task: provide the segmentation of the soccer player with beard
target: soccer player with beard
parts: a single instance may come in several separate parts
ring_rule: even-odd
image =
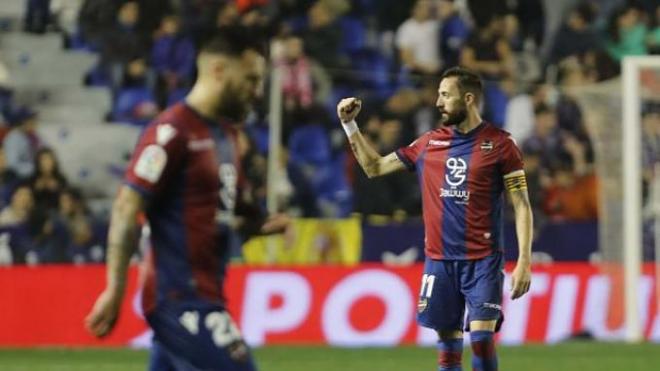
[[[472,362],[474,370],[497,370],[497,360],[493,338],[502,321],[503,263],[502,198],[505,189],[514,207],[519,251],[517,264],[512,274],[511,298],[517,299],[528,291],[531,283],[531,267],[532,215],[523,168],[522,154],[509,134],[482,120],[479,113],[479,104],[483,97],[482,83],[478,75],[457,66],[444,72],[440,83],[436,105],[442,115],[442,127],[426,133],[409,145],[386,156],[379,155],[366,141],[358,129],[355,119],[361,108],[361,102],[354,98],[345,98],[338,104],[337,111],[356,158],[369,178],[405,169],[417,172],[422,193],[426,259],[418,305],[418,322],[423,326],[436,330],[439,337],[438,344],[439,370],[461,370],[464,328],[469,331],[473,355]],[[468,323],[464,325],[464,315],[466,306]]]
[[[154,333],[149,370],[214,370],[253,371],[255,367],[249,351],[225,307],[223,293],[224,274],[229,252],[229,235],[237,219],[233,216],[249,209],[240,190],[243,182],[237,140],[238,126],[245,118],[261,89],[265,63],[261,54],[236,40],[218,37],[206,44],[197,57],[198,79],[184,102],[173,105],[147,126],[138,143],[125,176],[125,181],[113,205],[108,241],[106,286],[86,319],[86,326],[93,335],[103,337],[110,333],[116,322],[124,294],[129,260],[136,247],[138,213],[145,212],[151,231],[151,250],[145,259],[142,294],[144,316]],[[252,232],[270,233],[281,231],[290,223],[286,215],[276,215],[266,220],[253,214],[246,218],[252,221]]]

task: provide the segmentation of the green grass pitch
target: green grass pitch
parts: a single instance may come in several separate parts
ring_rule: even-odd
[[[540,345],[517,347],[499,347],[498,352],[501,371],[643,371],[660,370],[660,344],[625,345],[616,343],[590,343],[566,343],[552,346]],[[260,371],[381,371],[436,370],[436,357],[434,349],[413,347],[348,349],[323,347],[302,346],[288,347],[274,346],[254,350]],[[120,349],[0,349],[0,371],[119,371],[146,370],[147,352]],[[465,370],[469,370],[469,351],[465,351]]]

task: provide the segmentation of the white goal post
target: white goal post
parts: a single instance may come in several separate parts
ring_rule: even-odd
[[[625,293],[625,341],[630,342],[639,342],[643,340],[643,331],[638,298],[638,292],[641,276],[643,235],[642,204],[642,133],[641,120],[642,96],[640,86],[640,74],[643,69],[648,68],[660,69],[660,56],[635,56],[623,58],[622,67],[622,101],[623,119],[621,123],[622,127],[622,151],[621,156],[623,168],[623,241],[624,277]]]

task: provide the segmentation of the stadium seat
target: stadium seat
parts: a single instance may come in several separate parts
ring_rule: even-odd
[[[169,93],[167,100],[167,106],[169,106],[179,102],[183,100],[189,92],[191,90],[188,88],[178,88]]]
[[[352,53],[364,48],[366,41],[366,30],[362,20],[352,17],[343,17],[338,21],[342,30],[342,41],[340,49],[343,52],[348,53]]]
[[[146,124],[151,120],[152,116],[141,114],[139,111],[145,107],[150,106],[156,106],[156,102],[152,92],[145,88],[139,87],[121,89],[118,93],[112,110],[111,117],[112,120],[117,121],[124,122],[139,126],[142,126]]]
[[[392,62],[375,49],[362,49],[352,54],[351,58],[352,62],[352,68],[357,72],[357,81],[359,81],[359,88],[364,89],[380,98],[384,98],[390,95],[395,90],[392,81]]]
[[[324,128],[318,124],[309,124],[294,129],[290,136],[288,145],[290,152],[290,161],[297,164],[309,164],[319,166],[328,164],[331,160],[330,145],[328,136]]]

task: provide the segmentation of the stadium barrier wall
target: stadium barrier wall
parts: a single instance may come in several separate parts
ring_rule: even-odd
[[[337,346],[392,346],[402,344],[432,345],[435,340],[434,332],[417,327],[415,322],[417,295],[421,281],[422,264],[399,268],[389,268],[375,264],[364,264],[357,267],[321,266],[270,269],[234,266],[229,269],[227,286],[228,306],[248,342],[255,346],[275,344],[327,344]],[[151,335],[141,316],[136,267],[131,268],[128,292],[117,327],[111,336],[103,340],[94,339],[83,329],[83,320],[103,286],[105,274],[104,266],[42,266],[0,268],[0,346],[24,347],[41,346],[121,346],[148,347]],[[582,263],[558,263],[535,267],[531,292],[517,301],[508,300],[509,276],[506,282],[506,296],[503,309],[506,320],[497,338],[501,344],[518,344],[528,342],[558,342],[586,330],[599,339],[618,339],[622,338],[621,314],[616,309],[621,299],[607,276],[600,273],[597,267]],[[657,305],[655,282],[650,265],[645,267],[639,290],[645,338],[660,342],[660,316]]]

